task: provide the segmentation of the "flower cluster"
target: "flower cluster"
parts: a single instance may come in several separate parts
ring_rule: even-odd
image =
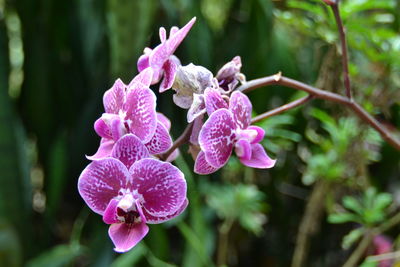
[[[125,252],[135,246],[149,231],[147,224],[160,223],[171,219],[182,213],[188,204],[186,193],[186,183],[183,173],[171,163],[177,155],[177,150],[168,154],[166,161],[162,161],[164,152],[171,150],[172,142],[169,132],[171,124],[167,117],[156,111],[156,97],[150,86],[160,82],[159,92],[172,88],[175,92],[174,102],[179,106],[188,110],[188,122],[193,124],[190,140],[192,151],[195,155],[195,173],[208,174],[216,171],[225,165],[233,150],[244,165],[256,168],[269,168],[274,166],[275,161],[269,158],[260,142],[264,136],[264,130],[259,127],[250,125],[252,109],[251,101],[242,93],[236,90],[238,83],[244,81],[244,76],[240,73],[241,63],[240,57],[236,57],[220,69],[215,77],[206,68],[192,64],[181,66],[179,59],[173,55],[195,22],[194,18],[181,28],[172,27],[168,39],[165,28],[160,29],[161,43],[155,49],[146,48],[137,63],[139,74],[127,85],[118,79],[110,89],[106,91],[103,98],[104,112],[94,124],[94,129],[101,139],[97,153],[86,158],[92,161],[83,171],[79,177],[78,186],[79,193],[91,209],[102,216],[105,223],[110,224],[109,233],[117,252]],[[206,115],[208,119],[204,122]]]

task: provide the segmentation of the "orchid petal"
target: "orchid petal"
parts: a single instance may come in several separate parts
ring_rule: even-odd
[[[121,109],[125,99],[125,89],[126,85],[119,79],[117,79],[114,84],[110,89],[106,91],[103,97],[103,103],[105,110],[106,113],[118,114],[119,110]]]
[[[168,216],[176,212],[182,204],[186,196],[186,182],[183,173],[177,168],[168,162],[164,162],[154,159],[143,159],[136,162],[131,166],[130,171],[132,178],[132,190],[137,190],[138,194],[143,198],[142,207],[151,215],[158,217]]]
[[[207,112],[209,116],[215,111],[222,108],[228,108],[228,104],[226,102],[222,97],[222,96],[218,90],[211,88],[207,88],[204,92],[204,99]]]
[[[190,123],[200,116],[206,113],[206,108],[204,98],[205,97],[201,94],[193,94],[193,99],[190,107],[187,113],[187,121]]]
[[[253,144],[252,147],[252,151],[251,158],[248,160],[241,158],[238,159],[245,165],[254,168],[261,168],[261,169],[274,167],[276,160],[271,159],[266,153],[262,145],[260,144]]]
[[[228,160],[231,154],[233,147],[235,134],[233,133],[236,128],[232,113],[226,109],[219,109],[212,114],[205,123],[202,128],[199,135],[199,143],[202,150],[204,151],[207,162],[215,168],[219,168],[223,166]]]
[[[156,102],[156,97],[152,91],[147,87],[136,87],[129,91],[126,102],[124,105],[124,109],[126,112],[126,117],[125,119],[129,127],[130,132],[134,134],[141,139],[143,143],[147,143],[153,136],[157,126],[156,111],[155,112]]]
[[[157,112],[157,120],[163,124],[166,128],[169,131],[171,128],[171,121],[163,114],[159,112]]]
[[[154,72],[151,68],[146,68],[133,78],[131,82],[129,83],[128,87],[128,91],[133,88],[137,87],[141,87],[146,86],[147,88],[151,84]]]
[[[254,140],[251,141],[251,144],[259,143],[260,141],[264,139],[265,133],[264,129],[258,126],[257,126],[252,125],[246,128],[249,130],[255,130],[257,133],[257,135]]]
[[[143,158],[149,157],[149,152],[147,148],[143,144],[139,138],[132,134],[127,134],[118,140],[115,144],[111,154],[113,158],[119,159],[129,169],[132,164],[137,161]]]
[[[149,56],[148,54],[144,54],[140,56],[137,63],[137,67],[139,72],[143,72],[142,71],[150,66],[149,61]]]
[[[145,216],[147,220],[147,223],[152,224],[157,224],[162,223],[166,221],[170,220],[180,215],[186,208],[188,204],[188,199],[186,198],[182,204],[178,209],[177,211],[170,215],[165,216],[161,217],[157,217],[150,214],[146,212],[146,210],[143,211]]]
[[[172,55],[181,43],[188,33],[192,27],[196,20],[196,17],[195,17],[191,19],[187,24],[177,31],[173,30],[174,34],[169,36],[169,38],[166,42],[168,46],[168,53]]]
[[[245,129],[250,125],[252,109],[252,105],[248,97],[244,94],[239,91],[234,91],[231,95],[230,99],[229,108],[232,112],[234,117],[234,119],[239,128],[244,129]]]
[[[145,144],[145,145],[149,152],[153,155],[162,153],[168,150],[172,145],[172,140],[167,129],[166,128],[160,121],[159,123],[158,121],[156,130],[153,136],[149,142]]]
[[[249,141],[245,139],[241,139],[237,141],[235,145],[235,152],[237,156],[238,156],[240,160],[250,160],[252,156],[252,149],[251,145]]]
[[[205,175],[210,174],[215,172],[220,168],[216,168],[210,165],[207,161],[205,157],[205,153],[202,151],[200,151],[195,161],[194,170],[194,172],[198,174]]]
[[[176,26],[172,26],[174,27],[171,27],[169,35],[170,36],[174,35],[175,33],[179,31],[179,28]]]
[[[92,160],[96,160],[101,159],[107,157],[109,157],[111,154],[112,149],[115,143],[114,140],[106,139],[102,138],[100,144],[100,145],[97,151],[94,155],[90,156],[86,156],[87,159]]]
[[[78,189],[81,196],[89,207],[95,212],[102,216],[109,203],[112,198],[118,195],[120,189],[126,187],[127,182],[130,180],[130,175],[127,168],[119,160],[112,158],[107,158],[91,162],[82,172],[78,181]]]
[[[199,134],[201,129],[204,124],[203,120],[204,116],[203,113],[202,115],[198,117],[193,121],[193,125],[191,134],[190,139],[190,143],[197,145],[199,144],[198,142]]]
[[[162,42],[162,43],[166,41],[167,37],[166,36],[166,29],[164,27],[160,27],[159,32],[160,41]]]
[[[100,118],[95,121],[94,126],[95,131],[100,137],[108,139],[112,139],[112,134],[109,125],[107,125],[105,121],[101,118]]]
[[[163,68],[164,72],[164,76],[163,80],[160,85],[159,92],[161,93],[171,88],[174,82],[177,69],[178,65],[172,60],[168,60],[164,63]]]
[[[165,161],[167,162],[171,162],[175,160],[180,154],[180,150],[179,149],[175,149],[167,158]]]
[[[117,206],[119,202],[117,199],[113,198],[109,203],[107,207],[104,212],[103,217],[103,221],[107,224],[111,224],[118,223],[119,221],[116,217],[116,212]]]
[[[108,232],[111,239],[115,246],[114,251],[122,253],[128,251],[131,249],[147,235],[149,228],[146,224],[142,222],[143,223],[137,224],[127,224],[123,223],[113,224],[109,227],[109,231]]]

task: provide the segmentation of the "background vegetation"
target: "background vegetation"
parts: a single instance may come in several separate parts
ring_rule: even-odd
[[[95,153],[99,140],[93,129],[93,122],[101,115],[103,94],[119,76],[127,83],[137,73],[136,61],[145,46],[154,47],[158,42],[158,26],[184,25],[192,16],[197,16],[197,23],[176,53],[184,64],[203,65],[214,72],[236,55],[241,55],[243,64],[242,70],[248,80],[277,73],[314,85],[325,90],[344,94],[337,29],[331,11],[322,1],[313,0],[191,0],[72,0],[68,1],[36,0],[0,0],[0,266],[7,266],[133,266],[210,266],[221,264],[232,266],[286,266],[303,261],[304,266],[340,266],[345,262],[360,240],[369,234],[371,229],[380,229],[393,243],[393,251],[399,247],[399,227],[396,222],[385,228],[384,223],[398,216],[400,201],[400,153],[381,140],[379,134],[361,122],[344,108],[336,104],[315,100],[302,107],[266,120],[260,124],[266,131],[265,147],[273,157],[278,159],[276,167],[270,170],[255,170],[243,167],[234,159],[221,171],[209,176],[198,176],[193,173],[193,160],[185,154],[175,164],[184,171],[188,182],[190,206],[180,218],[162,225],[152,225],[148,237],[129,253],[117,256],[107,235],[107,228],[99,216],[89,211],[78,194],[77,181],[80,173],[88,163],[84,156]],[[356,100],[390,129],[400,128],[400,0],[342,0],[340,8],[347,31],[350,53],[350,75]],[[289,88],[274,86],[250,92],[256,115],[304,95]],[[172,104],[172,91],[158,97],[158,108],[173,121],[172,135],[177,138],[186,125],[185,112]],[[372,254],[374,250],[372,243],[367,250]]]

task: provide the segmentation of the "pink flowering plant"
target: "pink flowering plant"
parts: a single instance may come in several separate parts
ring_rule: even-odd
[[[82,171],[78,181],[78,189],[81,196],[91,210],[102,216],[104,223],[109,225],[108,233],[116,252],[127,252],[136,246],[149,232],[149,224],[159,224],[180,216],[189,204],[187,183],[183,170],[173,164],[182,151],[181,146],[187,144],[189,153],[193,160],[193,172],[200,175],[208,175],[216,172],[233,161],[250,168],[267,170],[274,167],[278,159],[269,156],[267,151],[273,151],[269,138],[265,138],[269,128],[259,122],[304,104],[316,98],[339,103],[349,108],[362,120],[371,126],[393,147],[400,150],[400,142],[377,120],[366,111],[353,99],[350,83],[345,34],[338,9],[338,1],[323,0],[333,11],[338,25],[341,42],[345,95],[322,90],[277,74],[247,82],[241,70],[242,64],[241,58],[237,56],[220,68],[215,75],[205,67],[189,63],[184,66],[174,53],[189,34],[196,21],[194,17],[181,28],[172,27],[169,32],[162,26],[159,31],[160,44],[153,48],[146,47],[137,61],[138,74],[126,85],[120,78],[104,93],[103,100],[104,111],[94,123],[94,129],[101,140],[96,152],[86,158],[92,162]],[[326,181],[317,183],[321,176],[332,182],[344,177],[351,178],[352,173],[346,174],[346,154],[352,140],[363,134],[371,136],[368,131],[360,132],[354,119],[342,119],[337,123],[321,110],[312,108],[310,115],[322,121],[331,138],[326,140],[313,131],[308,134],[310,140],[322,143],[323,151],[317,154],[306,151],[302,154],[305,162],[308,158],[310,162],[303,174],[303,184],[315,183],[323,189],[319,196],[311,199],[318,208],[323,202],[324,193],[330,185]],[[263,202],[264,196],[254,185],[238,185],[210,189],[207,201],[222,221],[219,231],[219,251],[217,257],[218,265],[225,266],[228,256],[228,232],[237,221],[248,230],[258,235],[267,217],[260,211],[267,208]],[[347,249],[361,237],[365,236],[383,220],[392,199],[387,195],[368,192],[365,205],[352,198],[344,198],[344,206],[352,212],[332,213],[328,218],[330,223],[354,222],[362,225],[343,239],[343,247]],[[303,91],[309,95],[254,117],[253,105],[246,93],[265,85],[281,85]],[[173,90],[172,102],[186,111],[187,128],[174,142],[170,134],[171,122],[165,115],[157,111],[157,94],[161,95],[169,89]],[[303,266],[306,260],[302,249],[308,245],[296,245],[293,266]],[[376,247],[384,247],[383,253],[391,249],[377,236],[374,240]],[[350,256],[349,262],[359,262],[363,255]],[[304,221],[299,233],[309,226]],[[184,227],[181,231],[190,236]]]
[[[252,105],[248,97],[235,89],[244,76],[240,73],[241,63],[240,57],[236,57],[222,68],[215,77],[206,68],[199,66],[181,66],[179,59],[173,54],[184,39],[195,22],[195,17],[182,28],[172,27],[168,39],[164,28],[160,28],[161,43],[154,49],[146,48],[137,63],[139,74],[127,85],[119,79],[105,93],[103,98],[104,112],[94,124],[94,129],[101,139],[97,153],[86,158],[92,161],[83,171],[79,177],[78,188],[80,194],[88,206],[95,212],[102,216],[105,223],[110,225],[109,234],[117,252],[125,252],[131,249],[146,236],[149,230],[147,224],[162,223],[180,215],[188,205],[186,180],[182,172],[168,161],[174,160],[178,154],[177,146],[173,146],[169,131],[171,124],[166,116],[156,111],[156,97],[150,86],[161,81],[159,91],[163,92],[171,88],[177,92],[174,101],[178,103],[186,103],[182,106],[189,109],[190,142],[195,160],[194,171],[199,174],[210,174],[223,167],[229,159],[233,151],[244,165],[255,168],[272,168],[276,162],[268,156],[260,142],[264,137],[264,129],[251,125]]]

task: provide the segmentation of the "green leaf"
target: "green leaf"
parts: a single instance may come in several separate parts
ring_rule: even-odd
[[[350,213],[338,213],[336,214],[330,214],[328,217],[328,222],[334,224],[338,224],[350,222],[360,222],[359,217],[354,214]]]
[[[73,262],[76,258],[82,254],[84,250],[82,246],[76,245],[59,245],[54,247],[49,250],[44,252],[37,257],[29,261],[27,264],[28,267],[38,267],[47,266],[58,267],[64,266]]]
[[[346,235],[344,237],[342,241],[342,248],[345,249],[349,249],[364,233],[365,232],[363,228],[358,228],[351,231]]]
[[[122,254],[115,259],[112,263],[111,267],[129,267],[133,266],[137,263],[144,257],[147,252],[147,247],[142,244],[144,243],[138,243],[133,249],[126,253]]]
[[[387,193],[381,193],[377,195],[374,202],[374,209],[377,210],[383,210],[387,208],[393,201],[393,198],[391,194]]]
[[[363,208],[359,201],[355,198],[350,196],[345,196],[343,199],[343,204],[347,209],[351,210],[360,215],[362,215],[364,209]]]

